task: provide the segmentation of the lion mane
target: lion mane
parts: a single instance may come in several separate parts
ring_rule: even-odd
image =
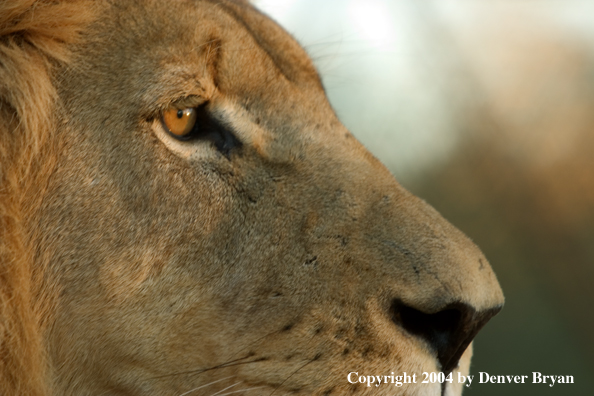
[[[34,303],[32,251],[27,242],[23,224],[36,202],[34,197],[27,196],[28,192],[37,190],[51,170],[51,149],[49,145],[52,126],[56,121],[53,111],[58,102],[53,80],[55,66],[67,64],[69,57],[67,45],[77,42],[80,31],[92,18],[92,7],[82,2],[57,3],[53,1],[21,0],[0,3],[0,265],[0,395],[46,395],[47,380],[45,370],[45,358],[42,346],[39,308]]]

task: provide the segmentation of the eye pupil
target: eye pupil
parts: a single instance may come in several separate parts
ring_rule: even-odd
[[[184,111],[182,110],[178,110],[177,113],[177,118],[180,119],[183,117],[184,113]]]

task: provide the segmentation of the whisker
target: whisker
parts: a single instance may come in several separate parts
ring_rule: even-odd
[[[234,391],[222,394],[216,395],[219,396],[224,396],[237,393],[243,392],[247,392],[253,390],[265,388],[265,386],[258,386],[260,387],[256,387],[244,389]]]
[[[261,358],[246,362],[241,362],[242,360],[247,359],[254,356],[253,352],[252,354],[248,354],[243,357],[231,360],[221,364],[206,368],[173,373],[147,378],[150,379],[156,379],[174,376],[183,375],[200,374],[204,372],[213,370],[215,369],[233,366],[241,364],[245,364],[258,362],[264,360]],[[280,330],[276,330],[258,338],[234,353],[236,355],[249,348],[255,344],[275,334],[280,333]]]
[[[190,390],[178,396],[185,396],[195,391],[206,387],[211,385],[228,379],[233,377],[234,376],[229,376],[206,384]]]
[[[221,390],[211,395],[212,396],[221,395],[221,393],[241,383],[241,381],[240,381]]]
[[[302,369],[308,365],[318,359],[314,358],[309,361],[301,366],[287,377],[280,385],[277,386],[269,396],[271,396],[287,381],[294,375]]]
[[[228,367],[243,364],[251,363],[256,362],[262,359],[256,359],[251,361],[245,362],[240,362],[253,356],[253,355],[247,355],[243,357],[220,364],[215,366],[209,367],[202,369],[191,370],[187,371],[168,374],[158,376],[149,378],[150,379],[156,379],[174,376],[182,375],[199,374],[220,368]]]

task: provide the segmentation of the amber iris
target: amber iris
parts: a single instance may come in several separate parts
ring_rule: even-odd
[[[197,116],[196,113],[196,109],[192,108],[187,108],[182,110],[173,108],[163,111],[162,120],[169,133],[178,138],[187,138],[195,126]]]

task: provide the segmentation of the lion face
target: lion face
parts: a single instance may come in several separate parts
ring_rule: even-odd
[[[72,46],[72,63],[59,69],[56,85],[59,102],[54,138],[59,149],[55,166],[31,223],[36,264],[45,269],[39,298],[53,301],[43,321],[52,391],[57,395],[204,395],[233,393],[249,395],[339,395],[349,394],[460,395],[462,384],[420,384],[421,372],[468,372],[472,337],[504,304],[496,278],[479,249],[431,207],[402,188],[383,165],[362,147],[338,120],[326,98],[318,75],[307,55],[287,33],[246,3],[229,1],[123,2],[97,4],[97,18],[82,32],[83,42]],[[401,386],[353,384],[347,378],[352,371],[362,375],[416,374],[418,383]],[[183,134],[177,134],[168,117],[182,124]]]

